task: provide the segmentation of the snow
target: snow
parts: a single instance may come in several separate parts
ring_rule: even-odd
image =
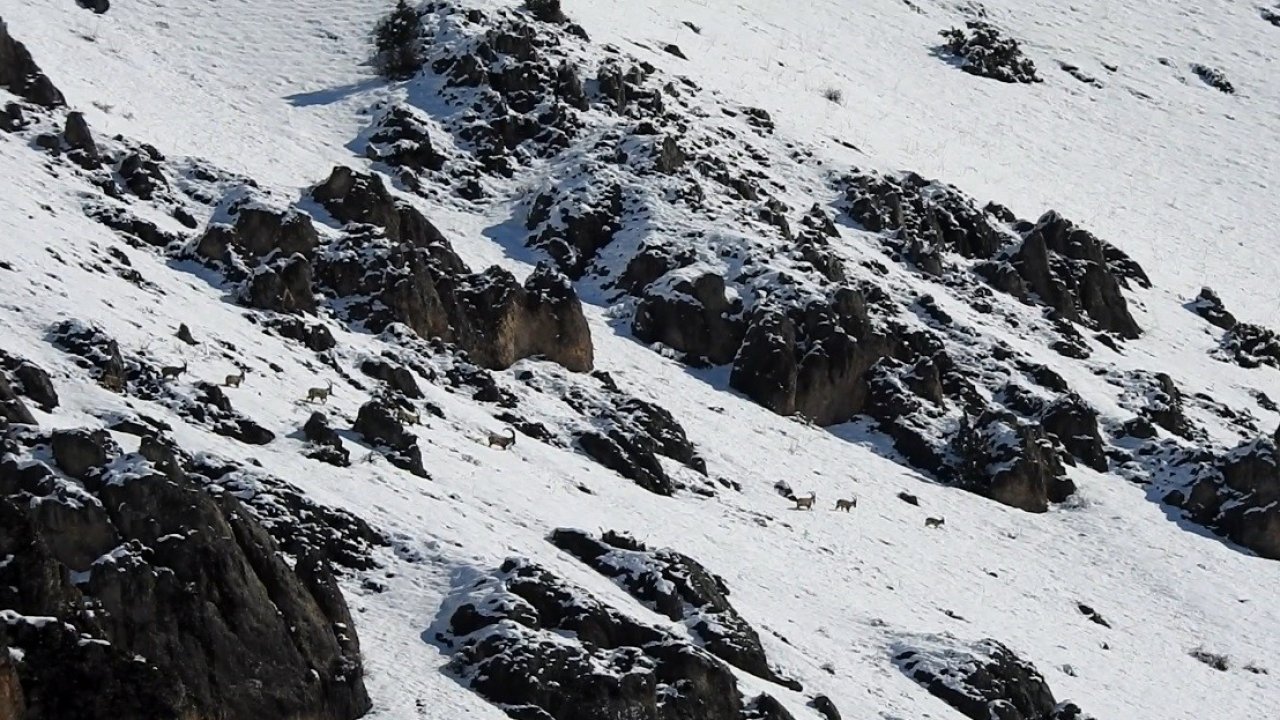
[[[743,492],[657,498],[570,450],[522,439],[510,452],[486,448],[480,438],[501,425],[487,408],[419,378],[429,401],[446,411],[417,432],[432,481],[420,480],[377,460],[340,469],[304,459],[294,433],[309,417],[305,388],[335,383],[329,411],[335,427],[348,428],[365,397],[290,341],[264,334],[205,277],[146,250],[130,248],[80,212],[86,185],[64,170],[47,170],[39,150],[0,136],[0,259],[0,332],[5,349],[50,370],[64,403],[49,424],[84,425],[131,405],[171,424],[181,447],[242,460],[251,457],[319,502],[350,510],[395,538],[380,558],[386,566],[344,580],[363,648],[375,718],[507,717],[447,676],[430,633],[470,582],[514,554],[532,559],[620,608],[628,598],[609,580],[555,550],[544,537],[557,526],[627,531],[650,546],[676,548],[720,575],[780,670],[833,699],[846,717],[921,717],[938,711],[937,702],[892,666],[893,648],[905,634],[951,633],[968,640],[996,637],[1038,667],[1057,694],[1101,718],[1247,718],[1271,716],[1280,700],[1280,568],[1173,518],[1135,483],[1075,468],[1079,500],[1037,517],[925,481],[855,422],[825,431],[776,416],[725,390],[725,370],[690,370],[632,341],[601,298],[587,307],[598,363],[627,391],[671,410],[703,454],[712,474],[741,482]],[[1280,83],[1276,83],[1276,33],[1249,2],[993,0],[987,12],[1038,64],[1045,83],[1013,86],[970,76],[929,55],[938,31],[963,22],[952,4],[920,0],[920,14],[899,0],[728,3],[721,0],[565,0],[565,10],[593,36],[773,116],[778,139],[761,143],[797,199],[821,184],[821,172],[788,164],[782,141],[808,143],[831,165],[913,169],[1033,218],[1052,207],[1134,256],[1151,275],[1155,289],[1128,293],[1145,334],[1119,354],[1100,348],[1090,363],[1064,363],[1034,334],[1016,334],[948,297],[942,286],[895,270],[884,282],[932,293],[947,313],[1054,368],[1108,419],[1132,417],[1112,382],[1145,394],[1134,373],[1164,370],[1184,387],[1253,413],[1268,432],[1280,416],[1259,407],[1251,388],[1280,398],[1280,373],[1272,367],[1246,371],[1211,358],[1218,336],[1181,305],[1207,283],[1239,318],[1275,326],[1280,290],[1273,234],[1280,218]],[[0,14],[102,139],[118,133],[252,177],[267,189],[253,202],[289,202],[337,164],[361,165],[352,148],[377,102],[404,92],[369,77],[365,38],[385,4],[359,0],[120,1],[99,17],[62,0],[0,0]],[[128,352],[190,361],[192,378],[218,382],[240,361],[251,367],[242,388],[226,390],[236,409],[277,434],[276,442],[252,449],[189,423],[161,404],[120,398],[99,387],[44,338],[51,324],[69,319],[101,326]],[[485,207],[419,202],[475,270],[495,262],[524,278],[537,256],[496,232],[555,169],[534,164]],[[498,377],[540,421],[573,427],[582,417],[512,379],[527,361]],[[161,295],[85,268],[98,247],[117,246]],[[860,498],[853,513],[796,512],[771,489],[781,479],[803,495]],[[389,341],[328,321],[347,372]],[[1271,675],[1214,671],[1187,655],[1198,646],[1272,670]],[[1240,92],[1232,97],[1206,87],[1189,70],[1193,61],[1221,67]],[[1187,414],[1226,446],[1243,438],[1189,398]],[[874,256],[875,242],[842,227],[848,258]],[[1105,84],[1089,88],[1056,69],[1056,59],[1073,61]],[[817,718],[800,696],[769,686],[801,720]],[[715,248],[753,242],[737,228],[706,236]],[[678,42],[689,62],[632,43]],[[1078,614],[1076,602],[1091,604],[1113,625],[1102,629]],[[149,472],[137,460],[111,469],[116,482]],[[183,321],[201,343],[192,349],[171,337]],[[924,532],[922,517],[946,513],[945,530]],[[828,86],[845,91],[841,106],[820,97]],[[46,621],[0,611],[0,622]],[[920,497],[920,509],[897,500],[903,490]]]

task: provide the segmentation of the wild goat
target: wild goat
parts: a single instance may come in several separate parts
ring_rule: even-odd
[[[507,429],[511,436],[506,436],[496,433],[489,433],[487,438],[489,447],[496,446],[501,449],[507,449],[515,444],[516,440],[516,433],[512,428]]]
[[[841,510],[848,512],[857,506],[857,498],[852,498],[850,499],[837,499],[835,509],[837,510]]]
[[[410,411],[402,407],[397,406],[395,409],[398,420],[403,424],[420,425],[420,420],[417,412]]]
[[[938,528],[942,527],[946,523],[944,518],[927,517],[925,520],[925,526],[931,528]]]
[[[224,387],[232,387],[239,388],[246,377],[246,369],[241,368],[238,375],[227,375],[224,382]]]
[[[181,366],[165,366],[161,367],[160,371],[162,379],[177,378],[186,372],[188,366],[186,362]]]
[[[808,497],[794,497],[792,499],[796,506],[795,509],[805,509],[812,510],[817,494],[811,491]]]
[[[308,388],[306,400],[308,403],[318,401],[322,403],[326,403],[331,394],[333,389],[333,385],[332,381],[326,381],[328,385],[324,388]]]

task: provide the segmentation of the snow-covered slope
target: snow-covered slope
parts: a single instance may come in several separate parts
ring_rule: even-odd
[[[482,173],[483,198],[457,198],[447,176],[428,175],[425,192],[399,194],[428,216],[473,270],[497,263],[523,280],[546,254],[526,245],[525,217],[543,192],[573,199],[607,182],[623,182],[644,204],[579,284],[596,360],[625,393],[668,409],[705,461],[709,478],[664,457],[663,468],[685,488],[668,497],[647,491],[575,450],[574,437],[605,422],[565,400],[575,388],[594,403],[610,396],[603,382],[532,358],[493,374],[525,418],[551,427],[551,443],[522,436],[508,452],[486,445],[504,409],[444,380],[457,358],[348,323],[335,303],[317,314],[337,343],[322,356],[262,328],[269,314],[237,305],[235,283],[184,255],[210,220],[225,220],[239,182],[201,180],[183,156],[257,180],[266,204],[309,211],[328,240],[340,227],[309,195],[335,164],[363,168],[370,127],[389,101],[416,106],[451,168],[470,162],[458,128],[466,119],[434,73],[387,85],[368,66],[370,28],[390,8],[363,0],[293,2],[120,1],[98,16],[67,0],[0,0],[0,15],[108,148],[115,133],[159,148],[169,180],[215,195],[213,205],[180,199],[199,224],[194,230],[133,197],[122,204],[183,241],[165,251],[127,242],[85,212],[111,203],[66,159],[50,159],[34,139],[43,126],[0,136],[0,349],[36,362],[52,375],[63,402],[55,413],[34,412],[42,427],[100,427],[111,413],[136,412],[166,420],[183,449],[213,453],[298,486],[315,502],[348,510],[388,536],[373,570],[346,569],[342,581],[361,638],[373,718],[507,717],[445,670],[450,649],[439,639],[461,599],[511,555],[529,558],[634,618],[690,638],[690,629],[642,606],[617,585],[546,541],[555,527],[627,531],[651,547],[673,547],[719,575],[780,673],[801,682],[800,693],[735,670],[746,695],[768,691],[798,718],[819,718],[806,700],[823,693],[849,718],[960,717],[896,666],[894,655],[995,638],[1040,668],[1059,700],[1072,700],[1097,718],[1257,718],[1280,706],[1280,566],[1226,541],[1159,501],[1198,467],[1164,467],[1175,445],[1218,451],[1272,432],[1280,417],[1258,394],[1280,398],[1280,369],[1239,367],[1216,356],[1222,334],[1183,305],[1208,284],[1242,320],[1274,325],[1280,275],[1273,254],[1280,128],[1280,84],[1274,80],[1279,32],[1249,3],[988,2],[984,16],[1021,41],[1045,82],[1009,85],[963,73],[934,53],[939,31],[972,17],[978,5],[877,0],[868,3],[566,0],[563,8],[592,38],[563,50],[586,68],[617,52],[652,64],[659,79],[687,77],[701,88],[666,107],[693,123],[679,141],[706,153],[758,152],[761,181],[789,210],[793,227],[815,202],[836,214],[839,176],[853,168],[916,171],[1032,218],[1053,207],[1137,260],[1153,283],[1124,292],[1142,335],[1113,349],[1091,340],[1088,360],[1053,353],[1040,307],[999,296],[996,314],[975,311],[964,291],[891,260],[877,238],[843,217],[835,247],[855,278],[883,286],[902,319],[925,293],[976,339],[942,333],[984,397],[995,396],[982,356],[1000,342],[1028,361],[1051,367],[1100,414],[1109,441],[1149,400],[1145,373],[1168,373],[1182,389],[1196,434],[1184,442],[1161,432],[1166,449],[1098,472],[1081,465],[1067,470],[1079,492],[1044,514],[1029,514],[938,482],[909,465],[866,417],[823,429],[774,414],[730,388],[728,367],[692,368],[630,336],[636,301],[610,287],[641,242],[701,232],[699,268],[735,269],[732,253],[785,252],[786,242],[708,183],[708,204],[695,213],[674,201],[673,179],[636,176],[625,164],[587,174],[596,146],[642,155],[646,148],[611,133],[629,122],[592,107],[566,150],[517,158],[511,177]],[[306,389],[334,383],[327,411],[335,428],[350,428],[374,387],[356,368],[387,350],[421,359],[418,441],[430,480],[400,470],[344,432],[354,463],[342,469],[303,457]],[[89,321],[117,340],[124,355],[189,368],[176,393],[248,368],[243,386],[225,390],[236,410],[275,434],[272,443],[251,447],[184,417],[175,401],[123,397],[102,387],[48,338],[63,320]],[[1231,96],[1201,83],[1190,64],[1220,66],[1237,89]],[[777,129],[761,134],[722,108],[764,107]],[[814,513],[794,511],[775,483],[818,496]],[[1226,673],[1188,656],[1197,647],[1231,658]],[[468,27],[440,21],[437,38],[465,44]],[[738,287],[750,307],[774,275]],[[1057,67],[1070,62],[1102,83],[1088,86]],[[495,16],[516,3],[467,0]],[[857,496],[853,513],[831,512],[835,499]],[[953,403],[935,419],[950,429],[960,412]],[[1110,627],[1088,621],[1079,604],[1096,609]],[[196,346],[173,337],[180,323],[190,327]],[[946,517],[943,529],[925,529],[925,517]],[[687,60],[659,49],[676,42]],[[139,440],[116,434],[126,452]]]

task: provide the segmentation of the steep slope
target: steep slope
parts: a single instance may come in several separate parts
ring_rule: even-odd
[[[752,4],[754,34],[729,25],[741,8],[674,3],[564,3],[585,31],[532,19],[509,3],[435,4],[423,19],[432,64],[409,83],[387,86],[363,68],[369,28],[387,9],[357,2],[121,5],[100,16],[51,0],[0,10],[96,136],[97,167],[62,110],[23,110],[30,123],[2,136],[4,352],[48,370],[60,402],[41,410],[38,390],[6,365],[40,428],[120,427],[119,418],[155,417],[192,460],[187,470],[237,494],[292,560],[334,520],[298,540],[299,513],[272,478],[283,478],[320,507],[350,511],[382,539],[333,554],[362,647],[372,717],[535,716],[574,717],[572,708],[525,687],[523,657],[592,658],[588,667],[649,668],[659,687],[617,693],[673,717],[818,716],[824,695],[846,716],[914,717],[984,711],[930,685],[929,675],[988,661],[1036,696],[1020,717],[1049,717],[1056,697],[1102,717],[1259,717],[1276,704],[1277,566],[1204,530],[1208,526],[1261,548],[1217,504],[1265,508],[1268,502],[1267,438],[1276,427],[1277,369],[1237,362],[1231,333],[1184,307],[1202,282],[1216,286],[1241,319],[1266,321],[1264,244],[1198,264],[1199,240],[1153,246],[1158,232],[1231,242],[1211,215],[1165,207],[1159,162],[1199,173],[1179,188],[1232,197],[1250,234],[1270,222],[1264,149],[1278,146],[1266,114],[1276,86],[1247,67],[1226,66],[1237,95],[1162,79],[1167,107],[1157,114],[1118,88],[1160,80],[1145,66],[1090,97],[1042,48],[1077,43],[1071,52],[1122,53],[1119,41],[1085,38],[1056,6],[988,13],[1023,41],[1047,81],[1011,87],[961,72],[928,52],[965,12],[890,2],[861,9]],[[898,343],[851,377],[869,399],[823,417],[826,430],[773,413],[731,390],[755,307],[841,308],[845,284],[862,295],[847,335],[875,327]],[[1099,308],[1131,315],[1069,314],[1038,288],[1022,297],[981,275],[984,260],[1025,267],[1033,219],[1052,206],[1131,255],[1136,264],[1097,246],[1116,288]],[[524,352],[491,354],[493,309],[490,262],[514,272],[509,287],[538,288],[541,260],[577,279],[557,307],[582,307],[592,360],[568,369]],[[948,455],[970,414],[988,432],[984,477],[1042,447],[1033,464],[1076,489],[1031,515],[962,490],[967,455]],[[1117,36],[1138,25],[1160,28],[1133,45],[1201,54],[1193,26],[1235,53],[1263,52],[1270,24],[1234,5],[1201,9],[1193,24],[1155,5],[1109,19]],[[934,222],[942,214],[993,244],[981,254],[894,211],[879,229],[851,190],[879,183]],[[444,300],[433,322],[386,294],[405,246],[432,258],[404,271]],[[120,344],[124,378],[68,352],[66,321],[85,321]],[[314,187],[368,166],[393,188],[343,209]],[[153,163],[168,189],[144,198],[124,165],[137,140],[160,147]],[[556,527],[632,533],[602,567]],[[766,664],[716,649],[714,629],[746,623]],[[1072,244],[1047,239],[1041,278],[1073,286]],[[1012,219],[949,189],[892,172],[905,165],[1016,209]],[[1229,97],[1246,132],[1182,113],[1191,97],[1220,113]],[[697,565],[710,571],[678,612],[660,599]],[[1119,193],[1125,157],[1154,158],[1138,191]],[[1213,136],[1196,154],[1137,130],[1136,117],[1174,137]],[[821,98],[852,69],[873,102]],[[450,87],[463,58],[479,55],[503,70]],[[818,496],[816,513],[791,512],[775,484]],[[591,709],[583,673],[566,672],[564,698]],[[315,428],[309,388],[327,388],[327,434]],[[1053,437],[998,442],[1024,422],[1043,424]],[[1025,669],[989,636],[1034,664],[1053,690],[1049,700]],[[521,432],[507,452],[483,441],[506,422]],[[1072,393],[1099,424],[1082,442]],[[15,454],[67,470],[35,441]],[[1163,500],[1173,489],[1192,499],[1190,521]],[[1225,673],[1188,655],[1196,649],[1229,657]],[[625,579],[646,568],[664,578],[639,591]],[[1103,25],[1091,6],[1074,9],[1086,31]],[[114,430],[122,449],[147,455],[137,436]],[[916,438],[942,459],[930,464],[901,439]],[[852,514],[827,512],[836,497],[857,496]],[[233,233],[215,257],[201,251],[220,231]],[[405,216],[440,234],[401,235]],[[495,689],[476,665],[511,673]],[[940,351],[954,366],[918,373]],[[558,86],[563,59],[582,81]],[[386,308],[408,327],[369,321]],[[236,375],[218,400],[205,386]],[[675,40],[688,60],[653,49]],[[782,37],[814,44],[790,56]],[[555,612],[536,598],[569,597]],[[991,688],[960,684],[964,699]],[[1011,413],[983,425],[984,409]],[[416,450],[420,473],[400,467]],[[1062,231],[1049,215],[1039,235]]]

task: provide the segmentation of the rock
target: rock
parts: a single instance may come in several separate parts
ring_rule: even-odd
[[[65,100],[62,94],[36,64],[25,46],[10,35],[7,24],[0,20],[0,85],[16,95],[38,105],[49,108],[59,107],[65,105]]]
[[[1192,519],[1213,529],[1265,558],[1280,561],[1280,453],[1273,438],[1266,437],[1239,446],[1220,457],[1201,465],[1186,494],[1172,503],[1184,508]]]
[[[170,476],[149,474],[145,463],[133,456],[111,470],[91,496],[81,495],[80,504],[98,508],[108,543],[79,584],[70,584],[71,567],[58,557],[68,547],[47,520],[31,515],[35,504],[16,504],[0,496],[0,557],[11,558],[0,569],[0,605],[22,616],[56,617],[56,622],[0,624],[0,647],[19,650],[16,675],[26,707],[50,718],[189,717],[256,718],[271,715],[337,720],[359,717],[371,706],[363,686],[358,640],[340,593],[308,559],[294,573],[274,543],[245,507],[229,493],[210,494],[180,472]],[[0,684],[12,688],[12,672],[0,667]],[[82,519],[64,528],[87,527]]]
[[[364,374],[386,383],[395,391],[408,398],[419,399],[424,397],[411,371],[390,361],[376,358],[369,358],[362,362],[360,368]]]
[[[189,345],[197,345],[198,343],[194,338],[188,326],[185,323],[181,323],[176,334],[176,337]]]
[[[799,689],[797,682],[782,677],[770,667],[758,634],[728,601],[728,589],[720,578],[714,575],[694,559],[669,549],[653,550],[624,534],[606,532],[599,539],[581,530],[559,528],[548,537],[552,543],[616,582],[644,604],[674,621],[682,622],[699,638],[708,651],[735,666],[759,677]]]
[[[77,4],[82,8],[93,11],[96,14],[104,14],[109,10],[110,6],[109,0],[76,0]]]
[[[675,487],[656,457],[631,439],[616,430],[612,430],[606,435],[591,430],[578,437],[578,444],[587,455],[606,467],[635,482],[643,488],[656,494],[669,496],[674,493]]]
[[[897,497],[905,503],[915,506],[919,506],[919,501],[917,496],[904,491],[898,493]]]
[[[738,685],[728,668],[702,650],[653,627],[640,624],[528,561],[512,558],[490,579],[456,600],[447,640],[454,649],[448,669],[486,699],[507,709],[512,717],[575,720],[586,718],[633,718],[637,720],[743,720],[745,708]],[[486,631],[500,623],[501,632]]]
[[[1224,334],[1218,349],[1214,354],[1221,359],[1225,359],[1248,369],[1256,368],[1265,365],[1280,368],[1280,336],[1270,329],[1250,323],[1238,322]]]
[[[528,241],[530,246],[544,250],[556,263],[558,268],[573,280],[581,279],[600,251],[611,243],[616,232],[621,228],[623,208],[621,185],[613,184],[602,188],[586,187],[576,193],[561,197],[554,191],[541,194],[534,199],[529,215],[526,219],[526,227],[531,230],[543,228]]]
[[[1054,212],[1050,211],[1044,215],[1024,237],[1022,247],[1013,255],[1012,264],[1032,292],[1067,320],[1078,321],[1087,318],[1098,328],[1128,338],[1138,338],[1140,330],[1128,310],[1118,277],[1108,264],[1106,246],[1095,237]]]
[[[664,52],[670,54],[683,60],[688,60],[687,56],[682,52],[678,45],[672,43],[664,46],[663,48]]]
[[[949,636],[933,636],[899,644],[895,650],[894,661],[902,672],[962,714],[973,720],[1066,720],[1079,716],[1079,708],[1071,703],[1058,704],[1044,678],[1032,664],[1020,658],[1006,646],[992,639],[984,639],[970,645],[961,644]]]
[[[51,444],[53,457],[59,468],[68,475],[77,479],[84,480],[105,470],[108,461],[117,456],[120,450],[106,431],[60,430],[54,432],[51,438]]]
[[[655,166],[659,173],[669,175],[676,173],[686,163],[686,156],[672,136],[665,136],[657,148]]]
[[[282,336],[299,342],[309,349],[315,352],[323,352],[337,347],[337,342],[330,331],[325,325],[318,323],[308,323],[297,317],[277,317],[264,319],[264,325],[272,329]]]
[[[87,124],[82,113],[73,111],[67,114],[63,136],[67,144],[73,151],[68,155],[79,164],[88,169],[95,169],[101,165],[101,156],[97,145]]]
[[[1022,422],[1012,415],[995,411],[986,411],[970,425],[962,424],[955,437],[953,447],[961,463],[954,473],[956,485],[1007,505],[1031,512],[1046,512],[1050,502],[1062,502],[1075,492],[1075,485],[1066,475],[1056,451],[1040,426]]]
[[[1191,69],[1205,84],[1226,94],[1235,94],[1235,88],[1232,83],[1228,80],[1224,72],[1217,68],[1198,63],[1192,63]]]
[[[445,158],[434,149],[427,127],[427,122],[412,107],[397,104],[390,107],[376,122],[374,132],[370,135],[366,153],[370,159],[386,163],[391,166],[407,168],[416,172],[439,171],[444,167]]]
[[[131,152],[122,159],[117,170],[129,191],[142,200],[151,200],[163,189],[168,187],[168,182],[157,160],[161,157],[158,152],[152,153],[145,150]],[[175,217],[189,227],[195,228],[194,220],[184,221],[175,213]]]
[[[715,273],[704,273],[691,280],[680,278],[668,287],[653,285],[646,289],[636,307],[632,330],[638,340],[648,343],[660,342],[689,356],[691,361],[703,361],[717,366],[732,361],[742,343],[744,331],[743,324],[735,316],[741,312],[741,303],[727,299],[724,279]]]
[[[816,695],[808,704],[820,713],[825,720],[842,720],[841,714],[831,699],[825,695]]]
[[[1167,431],[1184,438],[1191,438],[1194,430],[1185,415],[1182,395],[1173,379],[1165,373],[1158,373],[1152,376],[1155,386],[1149,389],[1147,395],[1147,405],[1141,410],[1144,416]]]
[[[303,426],[304,437],[314,446],[307,454],[308,457],[340,467],[346,467],[350,465],[350,457],[337,432],[330,427],[326,416],[319,412],[314,412]]]
[[[619,288],[634,296],[640,296],[647,287],[669,272],[692,264],[695,260],[694,252],[684,249],[678,250],[669,245],[660,245],[646,241],[641,247],[640,251],[631,258],[617,282]]]
[[[448,242],[436,227],[412,206],[394,198],[378,175],[358,173],[348,167],[338,166],[333,169],[328,179],[311,190],[311,194],[338,222],[368,224],[384,228],[389,238],[416,247],[448,246]]]
[[[1219,296],[1211,288],[1203,287],[1197,297],[1185,307],[1199,315],[1213,325],[1225,330],[1232,330],[1237,324],[1237,320],[1226,308]]]
[[[257,268],[249,281],[245,301],[251,307],[283,313],[314,312],[317,308],[317,301],[313,292],[313,269],[309,261],[299,253]]]
[[[541,355],[574,372],[585,372],[592,368],[594,359],[590,330],[575,290],[568,278],[541,262],[521,287],[509,272],[495,267],[471,278],[457,290],[463,309],[462,313],[471,320],[475,341],[462,341],[475,362],[485,367],[503,369],[526,357]]]
[[[1108,463],[1103,442],[1098,427],[1097,412],[1080,397],[1073,393],[1059,398],[1046,411],[1042,420],[1044,429],[1058,440],[1069,453],[1097,472],[1107,472]]]
[[[363,404],[358,413],[353,430],[361,435],[372,445],[381,449],[384,456],[395,466],[421,477],[429,479],[429,475],[422,464],[421,450],[414,435],[406,430],[389,407],[375,400]]]
[[[946,41],[944,49],[959,60],[960,68],[971,74],[998,80],[1008,83],[1031,83],[1042,82],[1033,62],[1022,54],[1020,44],[1014,39],[1005,37],[998,28],[986,22],[978,20],[967,20],[965,31],[954,27],[939,33]]]
[[[292,209],[280,211],[257,207],[243,207],[236,210],[236,219],[233,225],[218,224],[210,226],[197,245],[197,253],[208,260],[224,262],[227,248],[234,249],[247,260],[260,260],[277,252],[282,258],[297,254],[305,258],[311,257],[319,243],[319,236],[308,215],[298,210]]]
[[[8,423],[31,425],[36,425],[36,420],[23,401],[13,389],[6,378],[0,373],[0,419]]]

